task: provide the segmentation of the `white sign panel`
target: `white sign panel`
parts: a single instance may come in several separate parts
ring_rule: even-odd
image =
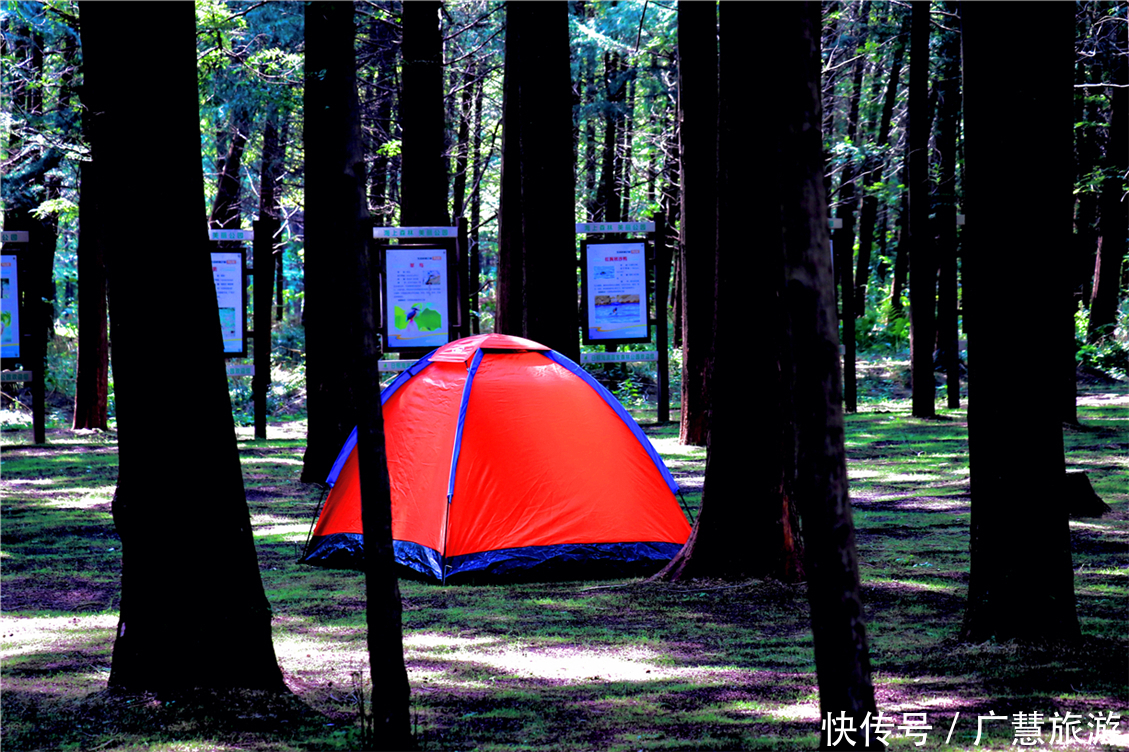
[[[386,276],[385,319],[388,333],[386,346],[390,348],[423,347],[434,348],[449,342],[448,282],[447,277],[447,250],[440,248],[387,248],[386,253]]]
[[[224,353],[228,356],[244,352],[245,291],[243,281],[243,254],[238,252],[211,252],[212,267],[223,338]]]
[[[18,287],[18,274],[17,257],[13,255],[1,255],[0,260],[0,358],[20,358]]]
[[[587,304],[587,339],[592,342],[647,338],[649,334],[647,318],[647,281],[646,248],[643,242],[588,244],[586,256]]]

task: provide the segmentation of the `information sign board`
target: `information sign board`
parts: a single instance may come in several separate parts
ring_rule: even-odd
[[[247,308],[244,263],[245,250],[215,251],[211,253],[212,267],[221,327],[223,335],[223,350],[225,357],[246,357],[245,325]]]
[[[0,255],[0,358],[20,358],[20,320],[18,266],[17,255]]]
[[[387,337],[385,344],[386,349],[433,348],[447,343],[450,339],[448,259],[447,249],[437,247],[390,247],[385,249],[384,300]]]
[[[585,344],[643,342],[650,340],[649,311],[647,288],[647,247],[644,241],[620,243],[589,243],[583,240],[581,247],[584,275],[582,279],[584,310],[584,340]]]

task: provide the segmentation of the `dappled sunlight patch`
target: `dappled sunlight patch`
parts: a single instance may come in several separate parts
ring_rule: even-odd
[[[57,509],[83,509],[88,510],[106,506],[111,503],[115,490],[115,486],[107,486],[93,489],[82,494],[57,496],[46,501],[44,506]]]
[[[5,661],[16,656],[44,652],[61,652],[85,649],[109,649],[119,617],[114,612],[89,616],[23,617],[0,616],[0,660]]]
[[[778,720],[789,721],[802,721],[815,724],[817,728],[820,721],[819,705],[817,699],[807,702],[787,704],[765,708],[764,713]]]
[[[899,590],[906,590],[927,593],[932,593],[948,595],[955,595],[958,589],[956,585],[946,585],[909,580],[865,577],[862,584],[864,588],[889,588]],[[936,572],[937,576],[942,576],[942,572]]]
[[[299,458],[288,458],[275,455],[259,457],[242,452],[240,460],[243,466],[266,465],[272,467],[282,465],[299,467],[303,467],[303,461]]]

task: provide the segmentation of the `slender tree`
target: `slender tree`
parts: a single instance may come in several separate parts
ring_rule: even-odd
[[[926,418],[935,416],[935,389],[933,363],[935,336],[937,273],[930,216],[929,163],[928,149],[931,121],[928,105],[928,88],[930,61],[930,2],[923,1],[911,5],[911,34],[909,151],[907,161],[909,208],[909,231],[911,246],[909,258],[912,401],[913,416]]]
[[[1129,203],[1126,199],[1126,176],[1129,172],[1129,52],[1123,22],[1118,30],[1110,34],[1108,55],[1111,84],[1109,91],[1110,107],[1109,134],[1104,163],[1105,174],[1099,199],[1100,220],[1097,258],[1095,263],[1087,338],[1092,344],[1109,335],[1115,326],[1118,301],[1124,290],[1121,273],[1127,251],[1126,228],[1129,223]]]
[[[440,4],[437,0],[418,0],[402,4],[403,12],[401,123],[403,134],[401,192],[401,224],[408,226],[444,226],[450,223],[447,201],[448,189],[444,137],[443,56],[439,14]]]
[[[935,149],[937,153],[937,179],[935,191],[936,223],[936,245],[939,269],[938,284],[937,346],[940,363],[946,374],[947,406],[952,410],[960,407],[960,363],[959,354],[957,212],[958,203],[956,174],[960,101],[960,62],[959,33],[955,30],[944,31],[941,46],[942,67],[937,81],[938,95],[938,107]]]
[[[1072,84],[1074,5],[1053,3],[1033,5],[1018,15],[1001,3],[966,3],[963,7],[963,45],[967,222],[964,241],[965,321],[969,342],[969,453],[972,506],[970,537],[970,582],[962,636],[971,641],[1078,637],[1067,510],[1063,503],[1064,445],[1059,412],[1044,405],[1044,386],[1034,379],[1015,379],[1015,366],[1029,357],[1032,339],[1055,330],[1055,318],[1062,315],[1060,269],[1044,256],[1036,263],[1017,263],[1014,255],[1000,249],[1067,248],[1071,241],[1073,155]],[[1000,179],[1014,186],[1038,186],[1008,213],[998,211]],[[1023,310],[1024,330],[1000,337],[997,325]],[[1001,33],[997,22],[1003,12],[1010,18],[1007,33]],[[1009,122],[1023,127],[1000,127]]]
[[[146,236],[130,232],[104,243],[109,291],[120,462],[113,512],[123,551],[121,606],[109,680],[111,688],[134,691],[251,688],[285,691],[271,642],[271,611],[260,579],[235,438],[207,240],[200,150],[194,18],[192,5],[155,3],[125,7],[112,3],[83,3],[80,8],[84,62],[84,104],[91,115],[92,158],[101,168],[96,188],[103,196],[131,196],[130,210],[140,216],[162,216],[169,229],[158,254]],[[184,352],[160,345],[168,336],[163,318],[152,315],[150,300],[137,290],[140,278],[160,280],[169,295],[193,311],[199,345],[192,368],[184,368]],[[159,154],[167,182],[162,191],[136,191],[136,173],[121,166],[135,163],[138,154]],[[192,394],[192,417],[171,428],[158,406],[171,394]],[[144,35],[130,45],[120,44],[121,17],[126,12],[143,16],[161,35]],[[207,607],[207,623],[185,618],[185,608]],[[138,129],[135,124],[154,118],[162,127]],[[145,275],[138,277],[139,260],[144,259]],[[161,63],[137,66],[138,58]]]
[[[713,347],[712,339],[714,308],[716,222],[717,106],[718,58],[716,5],[709,3],[679,2],[678,9],[679,142],[681,162],[680,169],[682,193],[680,266],[683,363],[680,440],[683,444],[705,445],[708,431],[708,376]]]
[[[571,72],[568,41],[568,9],[565,3],[540,4],[517,2],[506,5],[506,43],[503,126],[502,175],[499,220],[498,316],[495,323],[496,331],[528,337],[579,361],[579,327],[576,283],[577,265],[574,235],[559,229],[574,226],[575,178],[571,129]]]
[[[364,171],[364,166],[348,148],[353,135],[349,119],[338,115],[338,108],[351,101],[355,87],[355,55],[344,37],[329,38],[330,31],[340,31],[339,15],[353,15],[352,2],[306,4],[306,83],[304,91],[305,193],[305,302],[303,313],[306,336],[307,405],[309,418],[307,443],[302,474],[303,482],[324,482],[341,446],[356,424],[355,397],[350,379],[340,365],[340,357],[354,338],[355,320],[349,315],[342,289],[351,289],[352,282],[348,252],[351,228],[339,220],[340,207],[352,200],[350,177]]]
[[[824,719],[844,713],[861,729],[866,714],[875,710],[867,639],[859,591],[858,565],[848,490],[834,286],[830,265],[826,196],[824,192],[820,89],[820,15],[818,3],[786,3],[777,6],[771,27],[786,40],[778,66],[781,78],[779,155],[781,187],[779,193],[784,262],[784,311],[786,351],[783,372],[791,396],[789,418],[793,428],[792,488],[801,514],[821,712]]]

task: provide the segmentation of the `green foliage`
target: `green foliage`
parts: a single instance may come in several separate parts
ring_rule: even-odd
[[[868,307],[855,323],[855,334],[857,347],[860,352],[894,353],[903,351],[909,345],[909,319],[907,315],[896,313],[888,297],[875,307]]]
[[[1129,314],[1125,305],[1119,310],[1118,321],[1109,331],[1104,333],[1094,342],[1088,342],[1089,311],[1080,305],[1074,316],[1075,327],[1076,359],[1079,365],[1085,369],[1095,370],[1116,378],[1123,379],[1129,378],[1129,325]],[[1129,299],[1124,302],[1129,305]]]

